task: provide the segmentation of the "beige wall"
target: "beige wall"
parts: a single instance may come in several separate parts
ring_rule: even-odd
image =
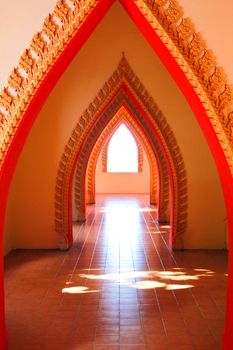
[[[142,171],[138,173],[107,173],[103,171],[102,156],[102,152],[100,152],[99,158],[96,166],[95,183],[96,194],[133,194],[150,194],[150,170],[149,163],[146,154],[142,148],[143,156],[143,164]],[[72,198],[72,217],[73,221],[77,221],[77,212],[75,204],[75,198],[73,194]],[[86,199],[88,198],[87,183],[87,176],[86,179]],[[75,182],[73,178],[73,193],[74,193]]]
[[[34,34],[41,29],[44,19],[54,8],[57,0],[23,0],[17,1],[1,0],[0,23],[0,90],[7,82],[8,77],[12,70],[12,68],[18,64],[20,55],[29,44]],[[233,0],[224,0],[224,2],[219,0],[197,0],[193,1],[187,0],[178,0],[185,12],[185,15],[191,17],[196,26],[197,30],[201,32],[207,43],[209,48],[211,48],[216,56],[220,65],[223,66],[231,82],[233,82],[233,68],[232,64],[233,48],[231,44],[233,35],[233,25],[232,21],[233,5]]]
[[[103,172],[102,161],[102,153],[101,153],[97,163],[96,176],[96,193],[103,193],[134,194],[138,193],[139,194],[149,194],[150,190],[150,170],[148,160],[146,155],[143,150],[143,167],[142,172],[136,173],[111,173]]]
[[[41,112],[26,143],[17,167],[11,189],[8,206],[6,237],[6,243],[10,232],[12,239],[11,247],[57,247],[57,240],[54,228],[54,196],[55,182],[59,161],[67,141],[80,115],[115,69],[121,57],[121,52],[125,51],[127,59],[134,70],[155,100],[165,115],[175,134],[183,155],[188,177],[188,196],[189,200],[188,215],[188,228],[185,236],[186,248],[221,248],[225,246],[225,211],[220,183],[213,160],[205,140],[193,114],[176,85],[145,40],[119,4],[115,3],[104,19],[69,67],[49,97]]]
[[[233,35],[233,23],[232,19],[233,13],[233,0],[227,0],[222,1],[218,0],[197,0],[193,1],[187,0],[179,0],[179,2],[183,8],[186,17],[190,17],[195,25],[197,31],[201,33],[207,44],[208,48],[212,49],[219,65],[223,66],[226,73],[231,83],[233,83],[233,67],[232,63],[233,51],[232,39]]]
[[[44,21],[48,14],[53,11],[57,0],[21,0],[19,1],[15,0],[11,1],[7,0],[1,0],[0,5],[0,79],[0,92],[7,83],[8,78],[14,66],[17,66],[21,55],[29,45],[34,34],[41,29]]]

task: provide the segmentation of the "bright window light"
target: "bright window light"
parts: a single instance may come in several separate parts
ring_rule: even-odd
[[[107,164],[107,172],[121,172],[134,173],[138,172],[138,150],[137,145],[133,136],[127,127],[123,123],[115,132],[112,137],[108,147]]]

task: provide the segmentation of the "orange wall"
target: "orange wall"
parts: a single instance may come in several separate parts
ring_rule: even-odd
[[[221,187],[214,162],[202,133],[190,108],[174,82],[119,3],[115,3],[106,16],[59,81],[41,111],[22,152],[12,183],[8,204],[5,232],[5,247],[40,247],[44,248],[57,247],[57,238],[54,221],[54,206],[55,182],[59,164],[65,145],[79,117],[115,69],[120,59],[123,50],[131,66],[154,99],[166,117],[175,135],[182,152],[188,176],[188,225],[185,237],[185,248],[225,248],[226,234],[225,220],[226,216]]]

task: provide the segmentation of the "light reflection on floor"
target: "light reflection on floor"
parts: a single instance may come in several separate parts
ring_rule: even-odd
[[[10,342],[9,350],[55,350],[107,350],[123,349],[128,350],[200,349],[211,350],[221,349],[221,337],[224,325],[225,309],[225,295],[227,276],[227,254],[221,251],[177,252],[172,253],[167,246],[169,224],[160,227],[156,224],[157,212],[155,207],[149,205],[148,196],[114,196],[110,197],[99,197],[97,205],[88,207],[88,218],[86,224],[74,226],[75,245],[69,252],[49,251],[15,251],[6,258],[6,311]]]

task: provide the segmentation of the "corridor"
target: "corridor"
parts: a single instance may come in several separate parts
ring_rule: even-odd
[[[221,339],[224,326],[227,273],[227,253],[223,251],[198,251],[170,252],[167,245],[169,225],[159,226],[156,223],[157,212],[155,207],[149,205],[149,196],[116,196],[98,196],[96,204],[88,207],[88,216],[85,224],[74,224],[75,245],[69,251],[17,250],[11,252],[5,259],[5,279],[6,313],[10,350],[127,350],[163,350],[168,349],[191,350],[221,350]]]

